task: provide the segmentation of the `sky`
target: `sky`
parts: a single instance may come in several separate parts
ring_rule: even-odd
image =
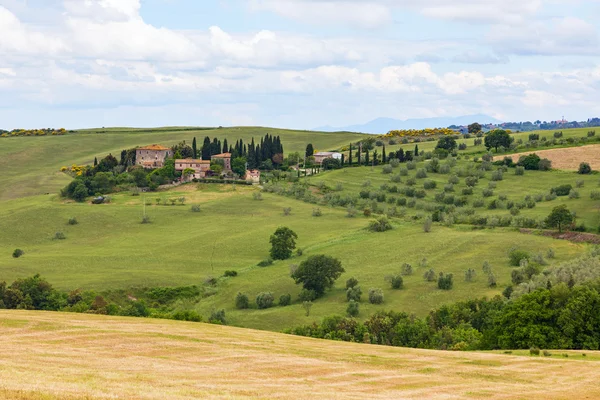
[[[381,116],[402,119],[486,114],[504,121],[577,120],[600,116],[600,0],[132,0],[0,0],[0,129],[58,127],[71,129],[107,126],[215,126],[254,125],[306,129],[324,125],[341,126],[363,123]]]

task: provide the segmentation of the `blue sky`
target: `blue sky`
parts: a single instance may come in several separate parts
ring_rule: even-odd
[[[600,115],[600,43],[597,19],[600,14],[600,0],[283,0],[0,0],[0,128],[196,125],[200,126],[259,125],[307,129],[324,125],[341,126],[362,123],[378,117],[413,118],[486,114],[502,120],[555,120],[563,116],[572,121]]]

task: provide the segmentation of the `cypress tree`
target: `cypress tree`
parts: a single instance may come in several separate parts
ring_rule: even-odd
[[[365,154],[365,165],[367,165],[368,167],[369,163],[369,151],[367,150]]]
[[[397,157],[402,164],[405,160],[404,150],[401,148],[400,148],[397,153]]]
[[[194,137],[193,140],[192,144],[193,158],[196,159],[197,157],[197,146],[196,137]]]
[[[383,145],[382,154],[382,164],[385,164],[387,160],[386,159],[386,155],[385,144]]]
[[[313,155],[314,153],[314,149],[312,144],[310,143],[309,143],[306,148],[305,154],[307,158]]]
[[[352,164],[352,144],[350,144],[349,153],[349,165],[351,168]]]
[[[344,167],[345,156],[346,155],[342,153],[341,158],[341,166]]]
[[[359,145],[359,149],[357,153],[358,165],[359,166],[361,166],[362,149],[360,143]]]
[[[94,162],[94,166],[95,168],[98,164],[97,158],[95,156]],[[123,160],[123,155],[122,158]]]
[[[222,153],[227,153],[229,149],[228,143],[226,137],[223,141],[223,145],[222,149],[223,147]]]
[[[414,156],[419,156],[419,149],[417,143],[415,146],[414,154],[413,152]]]
[[[211,144],[210,138],[207,135],[204,140],[202,150],[202,159],[205,160],[210,160],[212,155]]]

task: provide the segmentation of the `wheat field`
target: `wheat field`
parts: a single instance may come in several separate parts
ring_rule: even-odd
[[[586,360],[548,358],[484,353],[443,352],[328,341],[214,325],[161,320],[110,317],[78,314],[1,310],[0,327],[4,338],[0,342],[0,397],[7,399],[185,399],[199,398],[226,399],[418,399],[426,398],[451,399],[485,398],[490,399],[593,399],[600,393],[600,355],[588,352]]]

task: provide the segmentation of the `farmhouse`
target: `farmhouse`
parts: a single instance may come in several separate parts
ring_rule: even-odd
[[[223,160],[223,171],[231,171],[231,153],[222,153],[220,154],[212,155],[211,157],[211,161],[219,160]]]
[[[247,170],[246,172],[245,179],[246,181],[250,181],[253,183],[259,183],[260,181],[260,171],[258,170]]]
[[[184,171],[187,169],[191,169],[195,172],[186,179],[195,179],[205,178],[207,174],[210,169],[210,161],[206,160],[196,159],[175,159],[175,169],[178,171]]]
[[[141,147],[136,149],[136,164],[148,169],[161,168],[164,166],[164,162],[165,158],[173,156],[173,152],[171,148],[170,148],[155,144],[143,147]]]
[[[317,164],[322,164],[322,162],[326,159],[331,158],[341,160],[342,156],[342,154],[337,152],[318,152],[313,155]]]

